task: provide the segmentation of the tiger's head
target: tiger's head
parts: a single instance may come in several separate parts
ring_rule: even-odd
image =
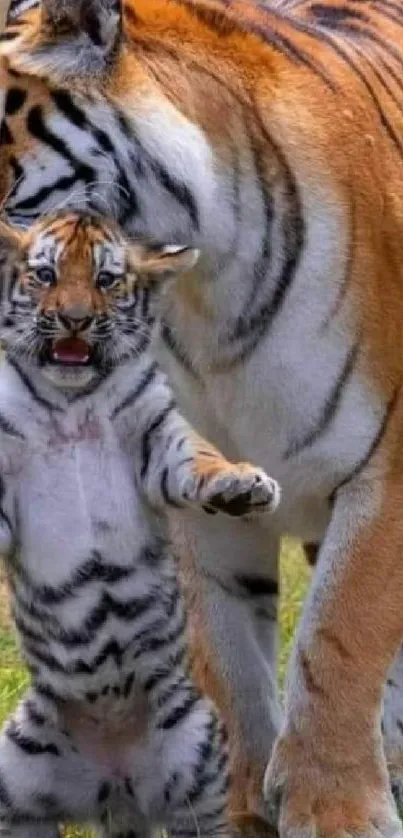
[[[160,284],[157,280],[174,276],[191,268],[197,260],[198,250],[174,245],[152,245],[141,241],[130,242],[115,223],[87,211],[79,212],[61,211],[42,218],[25,231],[0,221],[0,273],[2,277],[0,338],[9,357],[20,358],[37,367],[60,389],[85,389],[92,381],[108,372],[126,358],[140,353],[149,343],[155,311],[154,299]]]

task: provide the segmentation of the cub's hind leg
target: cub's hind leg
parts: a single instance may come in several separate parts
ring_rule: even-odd
[[[86,763],[77,751],[68,735],[59,728],[57,709],[52,699],[32,689],[21,702],[14,715],[9,718],[0,734],[0,838],[56,838],[59,821],[86,821],[93,818],[99,806],[98,798],[102,783],[92,765]]]
[[[161,713],[159,726],[164,742],[161,750],[162,758],[163,786],[161,799],[163,810],[162,824],[167,828],[170,838],[203,838],[207,836],[219,836],[229,838],[230,831],[227,807],[228,777],[227,739],[225,729],[212,704],[198,693],[189,681],[186,688],[185,681],[170,706]]]
[[[133,802],[134,789],[132,791],[130,782],[127,782],[127,794],[128,800],[122,800],[119,805],[108,806],[107,801],[103,812],[101,814],[99,822],[95,822],[93,825],[98,838],[153,838],[153,834],[150,825],[142,815],[135,810],[136,808]]]

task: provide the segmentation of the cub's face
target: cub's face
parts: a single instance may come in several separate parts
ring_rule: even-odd
[[[20,357],[39,368],[58,388],[80,390],[118,365],[122,360],[139,353],[148,345],[153,317],[152,301],[159,286],[157,280],[189,270],[197,260],[198,252],[190,248],[170,245],[152,246],[139,242],[130,243],[113,222],[85,212],[62,212],[42,219],[26,231],[20,232],[0,222],[0,273],[3,285],[1,294],[2,310],[0,337],[10,357]]]

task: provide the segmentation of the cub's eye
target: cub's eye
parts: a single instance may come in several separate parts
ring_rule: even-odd
[[[108,290],[115,286],[119,281],[119,277],[118,277],[110,272],[102,270],[98,273],[97,280],[97,286],[102,290]]]
[[[54,270],[50,267],[42,267],[36,269],[35,275],[37,280],[43,285],[50,286],[56,283],[56,275]]]

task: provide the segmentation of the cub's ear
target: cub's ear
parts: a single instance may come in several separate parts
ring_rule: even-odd
[[[175,276],[190,270],[196,263],[200,254],[199,250],[191,247],[176,245],[169,245],[153,246],[140,243],[135,243],[130,245],[129,257],[132,267],[136,272],[162,278],[163,277]]]
[[[17,28],[10,27],[10,42],[3,45],[2,52],[12,56],[13,67],[44,76],[48,75],[61,82],[73,76],[81,78],[103,74],[108,69],[120,43],[122,20],[121,0],[43,0],[35,14],[27,15],[27,22]]]

